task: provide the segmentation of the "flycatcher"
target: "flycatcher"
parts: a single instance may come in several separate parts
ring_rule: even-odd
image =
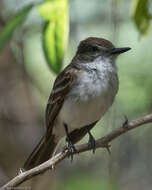
[[[24,169],[30,169],[46,161],[51,157],[55,150],[57,145],[62,137],[66,136],[67,146],[68,150],[72,157],[72,153],[76,151],[74,144],[81,140],[88,132],[89,135],[89,140],[88,145],[92,147],[93,150],[95,150],[95,140],[91,134],[90,131],[95,125],[103,116],[111,106],[118,91],[119,81],[118,82],[117,68],[115,63],[117,56],[131,49],[132,48],[127,47],[123,48],[115,48],[113,44],[109,41],[102,38],[90,37],[80,42],[76,54],[69,65],[58,75],[54,83],[52,91],[50,95],[46,109],[46,132],[27,160],[24,165]]]

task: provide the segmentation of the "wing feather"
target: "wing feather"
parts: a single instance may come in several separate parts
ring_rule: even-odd
[[[71,87],[73,83],[74,79],[76,76],[78,70],[75,68],[73,68],[67,67],[65,70],[60,73],[56,79],[51,93],[49,98],[46,110],[46,121],[47,133],[45,133],[49,136],[52,132],[52,129],[54,125],[54,122],[61,108],[68,93],[71,88]]]

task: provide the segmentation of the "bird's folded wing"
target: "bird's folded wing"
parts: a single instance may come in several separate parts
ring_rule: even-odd
[[[78,71],[76,68],[72,68],[68,67],[60,73],[56,79],[51,93],[49,98],[46,110],[46,124],[47,130],[46,135],[48,136],[52,133],[52,129],[54,124],[54,122],[60,110],[67,95],[69,91],[70,90],[73,83],[75,77],[76,77]]]

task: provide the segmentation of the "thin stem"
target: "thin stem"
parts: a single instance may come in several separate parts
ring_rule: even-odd
[[[55,166],[55,165],[59,163],[66,158],[69,154],[67,150],[61,152],[54,156],[50,159],[42,164],[34,168],[27,171],[21,173],[14,178],[2,187],[1,188],[0,190],[5,190],[7,189],[12,190],[19,185],[24,182],[32,178],[37,175],[41,174]],[[109,147],[108,145],[111,141],[115,139],[121,135],[129,131],[145,124],[152,123],[152,114],[150,114],[143,117],[137,119],[130,122],[128,122],[128,120],[120,127],[112,131],[112,132],[101,138],[96,141],[96,148],[105,148]],[[89,148],[87,143],[85,144],[84,144],[76,146],[76,148],[77,152],[73,154],[75,154],[87,151],[91,149],[92,148]]]

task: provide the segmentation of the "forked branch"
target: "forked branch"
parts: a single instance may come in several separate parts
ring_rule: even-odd
[[[64,152],[61,152],[54,156],[50,159],[42,164],[34,168],[27,171],[21,173],[14,178],[2,187],[1,186],[1,190],[8,190],[6,189],[12,190],[19,185],[35,176],[40,174],[50,169],[51,169],[57,164],[63,160],[67,157],[68,157],[68,153],[66,149]],[[143,117],[137,119],[130,122],[128,122],[127,119],[125,123],[123,123],[121,127],[114,130],[112,132],[101,138],[96,141],[96,148],[107,148],[110,142],[124,133],[125,133],[137,127],[141,126],[145,124],[152,123],[152,114],[150,114]],[[75,154],[83,152],[90,150],[87,143],[85,144],[84,144],[76,146],[77,151]]]

